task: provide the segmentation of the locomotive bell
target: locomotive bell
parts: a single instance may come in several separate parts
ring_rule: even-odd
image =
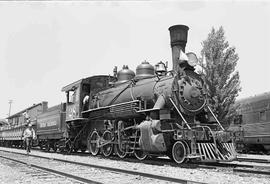
[[[121,69],[117,74],[118,82],[125,82],[130,80],[134,78],[135,77],[135,73],[131,70],[129,69],[127,65],[123,65],[122,71]]]
[[[149,62],[145,61],[143,62],[139,65],[137,66],[136,71],[136,77],[143,77],[154,76],[154,68]]]
[[[161,60],[160,62],[155,65],[155,70],[158,74],[162,75],[166,73],[167,71],[167,69],[165,65]]]

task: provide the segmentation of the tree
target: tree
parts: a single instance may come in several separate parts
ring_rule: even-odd
[[[230,47],[228,42],[225,38],[225,32],[222,26],[216,31],[213,27],[210,34],[208,34],[208,38],[202,42],[202,52],[201,50],[202,59],[200,60],[200,64],[202,68],[201,73],[204,79],[206,88],[206,94],[208,99],[208,103],[210,107],[214,112],[219,120],[225,127],[228,126],[234,114],[236,113],[234,104],[240,90],[241,90],[239,76],[239,72],[235,70],[236,65],[239,58],[237,53],[235,51],[235,47]]]

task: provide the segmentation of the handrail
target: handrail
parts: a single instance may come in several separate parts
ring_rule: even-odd
[[[191,129],[191,127],[190,127],[185,119],[182,114],[179,110],[178,108],[171,98],[169,98],[171,102],[177,111],[180,116],[183,120],[186,125],[187,125],[188,129]]]
[[[219,121],[214,114],[209,106],[207,105],[208,108],[211,113],[215,119],[216,120],[223,131],[225,130]]]
[[[116,104],[102,107],[95,108],[84,111],[81,112],[84,113],[96,111],[104,109],[107,109],[112,107],[116,107],[120,105],[131,104],[132,103],[141,102],[138,100],[133,100],[135,101],[130,101]]]

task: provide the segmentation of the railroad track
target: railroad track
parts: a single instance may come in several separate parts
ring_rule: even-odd
[[[185,163],[180,165],[174,162],[169,159],[163,158],[157,158],[153,159],[140,161],[146,164],[158,165],[160,166],[169,165],[173,167],[192,168],[196,169],[200,168],[205,169],[219,169],[226,170],[224,169],[230,170],[235,173],[242,173],[253,174],[270,175],[270,165],[268,166],[262,166],[254,165],[242,164],[225,162],[210,163],[212,162],[206,163]],[[135,158],[125,158],[124,160],[128,162],[132,162],[136,163],[139,161]],[[110,159],[117,160],[123,160],[116,157],[110,157]]]
[[[30,179],[33,181],[35,181],[37,183],[44,183],[45,181],[49,183],[68,184],[79,184],[82,182],[77,182],[77,181],[60,175],[56,174],[43,170],[32,167],[26,164],[23,164],[17,161],[9,160],[11,159],[6,159],[2,157],[0,157],[0,161],[2,165],[8,166],[12,168],[14,173],[14,169],[15,170],[23,174],[23,178]],[[13,182],[15,183],[14,179]]]
[[[201,182],[192,181],[188,180],[157,175],[140,172],[109,167],[105,166],[101,166],[93,164],[88,164],[65,160],[45,157],[36,155],[26,155],[28,154],[0,150],[0,158],[8,160],[32,167],[44,171],[54,174],[69,178],[78,182],[85,183],[136,183],[136,180],[145,183],[160,183],[164,182],[187,183],[192,183],[196,184]]]
[[[212,163],[211,162],[207,163],[185,163],[180,165],[174,162],[169,159],[163,158],[156,158],[154,159],[140,161],[146,164],[158,165],[160,166],[169,165],[173,167],[192,168],[196,169],[200,168],[205,169],[213,169],[230,170],[235,173],[257,174],[266,175],[270,175],[270,165],[268,166],[263,166],[244,164],[226,162],[222,162]],[[124,160],[128,162],[132,162],[136,163],[139,161],[135,158],[125,158]],[[118,160],[122,160],[117,157],[110,157],[110,159]],[[259,162],[254,162],[257,163]],[[265,163],[267,162],[262,162]]]
[[[242,162],[248,162],[263,163],[269,163],[270,165],[270,159],[259,159],[249,158],[239,157],[238,156],[237,161]]]
[[[249,165],[245,164],[226,163],[205,163],[205,165],[210,166],[216,167],[217,169],[220,168],[227,168],[231,169],[234,173],[238,173],[255,174],[266,175],[270,175],[270,165],[268,166]]]
[[[147,159],[142,161],[139,161],[148,164],[152,164],[152,161],[154,161],[155,165],[164,165],[164,163],[168,165],[175,166],[179,166],[177,163],[173,162],[172,163],[170,159],[159,158],[151,158],[151,160]],[[241,157],[237,157],[236,161],[243,162],[265,163],[267,164],[268,162],[270,165],[270,159],[258,159]],[[199,167],[203,167],[207,165],[212,166],[210,165],[214,165],[217,163],[212,164],[212,163],[199,164],[193,163],[191,164],[182,164],[181,167],[195,167],[193,168]],[[60,154],[67,155],[72,155],[89,156],[90,153],[85,152],[81,153],[83,152],[66,153],[64,152]],[[133,158],[126,157],[124,160],[130,162],[138,162],[138,160]],[[240,167],[243,166],[249,167],[249,165],[241,164],[232,164],[231,165],[231,167],[237,167],[237,165]],[[219,163],[221,167],[228,167],[230,164],[231,163],[226,163],[222,162],[223,163]],[[110,157],[110,159],[115,160],[123,160],[122,158],[116,157]],[[41,151],[47,153],[48,153],[48,151],[39,149],[34,147],[33,150]],[[104,158],[102,155],[98,155],[97,157],[101,157]],[[13,148],[16,149],[24,149],[22,148]],[[55,152],[49,152],[52,153],[57,153]],[[162,161],[162,162],[159,161],[163,160]]]
[[[220,163],[192,163],[182,164],[180,165],[173,162],[169,159],[163,158],[154,158],[156,159],[150,158],[152,159],[141,161],[141,162],[145,164],[152,165],[164,166],[167,165],[174,167],[188,168],[201,169],[201,168],[206,169],[215,169],[219,171],[220,172],[226,171],[230,171],[237,174],[238,173],[255,174],[266,175],[270,175],[270,164],[268,167],[264,166],[252,165],[245,164],[231,163],[224,162]],[[144,173],[141,175],[136,172],[132,171],[123,171],[128,174],[138,175],[146,177],[150,176],[149,175]],[[128,162],[137,163],[139,161],[135,158],[125,158],[124,161]],[[117,157],[110,157],[110,160],[117,160],[122,161],[124,160]],[[177,180],[179,181],[172,180],[169,182],[174,182],[185,183],[188,181],[182,180]],[[78,155],[82,156],[89,156],[89,154],[84,153]],[[103,166],[97,166],[97,168],[104,169]],[[60,160],[65,162],[69,162],[71,161],[64,160]],[[86,164],[87,165],[91,167],[91,166],[95,167],[94,165]],[[118,172],[122,172],[121,168]],[[166,178],[162,179],[160,179],[166,181]],[[100,156],[100,158],[105,158],[101,156]],[[110,167],[109,170],[111,170]],[[128,173],[131,172],[133,173]]]

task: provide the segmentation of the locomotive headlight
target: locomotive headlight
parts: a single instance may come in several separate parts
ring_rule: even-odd
[[[190,52],[186,54],[188,58],[188,61],[187,61],[189,65],[195,67],[198,63],[198,59],[195,53],[191,52]]]

